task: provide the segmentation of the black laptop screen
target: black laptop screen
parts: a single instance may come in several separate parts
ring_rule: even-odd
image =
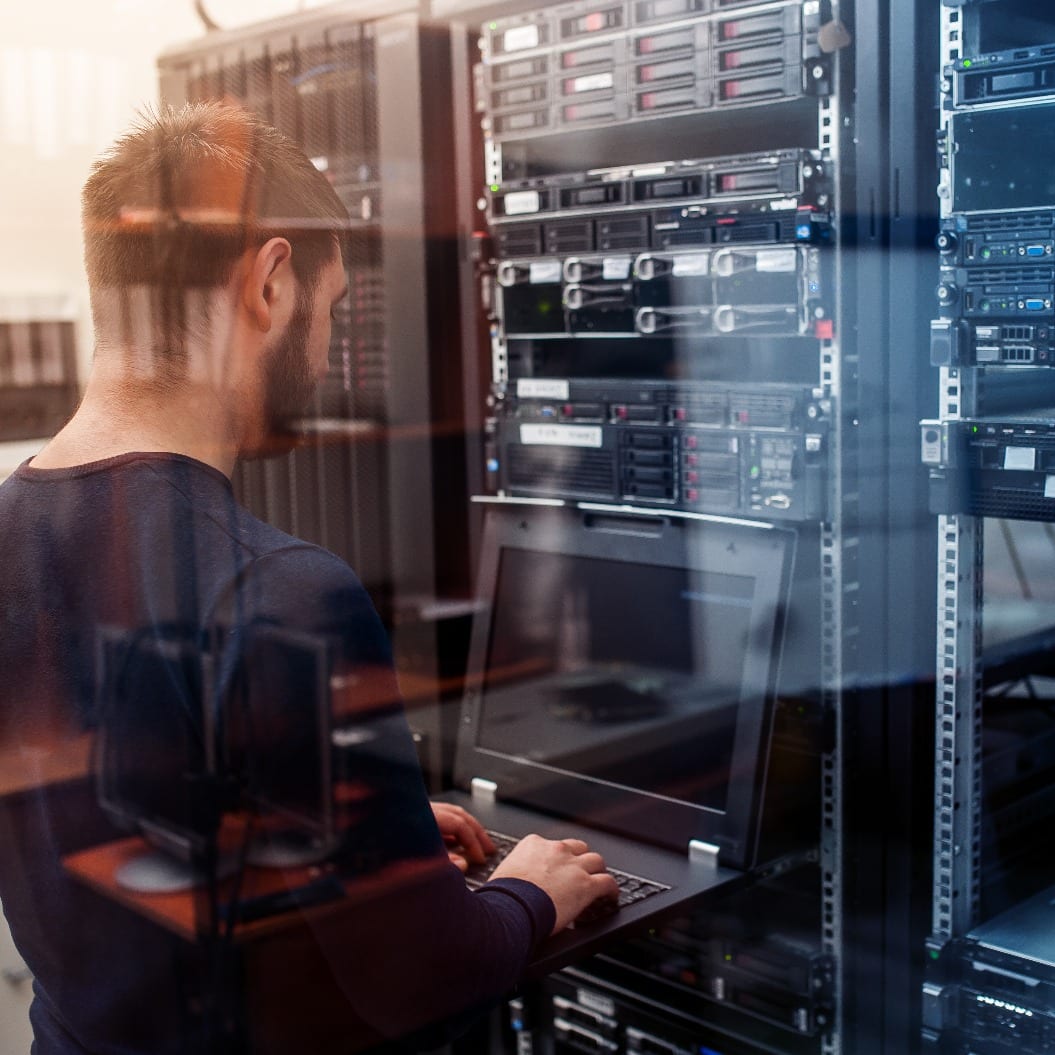
[[[480,747],[508,757],[520,757],[570,773],[719,810],[725,810],[734,742],[737,707],[744,688],[744,668],[749,649],[754,581],[748,577],[507,548],[500,556],[479,738]]]
[[[474,625],[467,693],[455,777],[464,787],[475,778],[493,781],[501,798],[655,842],[684,847],[690,838],[720,843],[734,861],[750,857],[765,766],[770,708],[779,664],[783,616],[795,540],[790,532],[749,524],[683,522],[556,510],[489,515],[481,568],[481,599],[487,604]]]

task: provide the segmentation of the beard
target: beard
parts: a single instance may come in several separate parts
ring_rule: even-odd
[[[264,400],[262,415],[262,434],[258,447],[247,453],[249,457],[264,458],[286,453],[298,446],[301,438],[295,426],[310,407],[316,387],[308,362],[308,342],[311,324],[310,297],[300,289],[290,323],[267,358],[265,365]]]

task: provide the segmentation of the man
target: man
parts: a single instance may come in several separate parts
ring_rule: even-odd
[[[85,255],[97,346],[84,401],[62,432],[0,488],[4,570],[0,577],[0,730],[7,755],[40,757],[99,724],[100,636],[117,633],[160,654],[173,639],[209,654],[219,727],[233,727],[247,641],[256,627],[269,627],[327,642],[350,705],[374,722],[369,745],[351,750],[341,763],[357,804],[337,858],[377,877],[399,878],[317,926],[313,941],[347,1010],[345,1051],[428,1024],[494,999],[514,984],[534,946],[616,889],[599,856],[577,841],[523,840],[479,893],[469,894],[443,840],[476,862],[492,847],[477,821],[454,807],[430,808],[398,706],[386,636],[362,586],[342,560],[262,524],[235,503],[229,479],[239,456],[264,451],[300,412],[327,367],[331,309],[347,294],[337,234],[348,218],[331,187],[292,143],[237,107],[200,104],[145,117],[95,166],[83,192]],[[199,1008],[211,1004],[215,964],[188,942],[174,939],[138,914],[88,891],[63,871],[62,855],[115,837],[91,802],[43,779],[4,801],[0,896],[17,944],[36,978],[32,1017],[38,1053],[202,1051]],[[174,690],[186,712],[201,718],[201,702],[181,682]],[[252,772],[252,738],[230,751]],[[238,705],[242,725],[252,726],[252,694]],[[307,692],[288,706],[311,721]]]

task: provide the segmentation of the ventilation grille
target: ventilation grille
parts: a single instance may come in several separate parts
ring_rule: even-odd
[[[508,479],[510,488],[522,492],[551,495],[557,497],[613,497],[615,493],[615,462],[612,453],[601,450],[538,449],[519,445],[510,445],[507,450]]]

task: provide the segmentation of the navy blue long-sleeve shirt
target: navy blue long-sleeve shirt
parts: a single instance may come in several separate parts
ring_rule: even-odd
[[[555,918],[552,902],[540,888],[520,880],[501,880],[472,895],[445,855],[400,707],[386,634],[362,585],[341,559],[265,525],[237,504],[226,476],[192,458],[168,454],[129,454],[71,468],[43,471],[24,464],[0,489],[0,748],[28,752],[58,730],[94,730],[100,628],[128,633],[135,641],[193,639],[210,649],[216,672],[218,723],[223,727],[225,694],[237,684],[247,636],[254,626],[279,627],[328,641],[336,670],[352,675],[352,706],[369,716],[374,734],[340,756],[340,777],[367,788],[357,818],[344,831],[340,857],[391,869],[408,862],[418,879],[405,889],[397,882],[365,903],[325,917],[311,932],[316,959],[326,964],[348,1017],[348,1037],[386,1038],[480,1006],[513,987],[535,944],[548,936]],[[41,782],[0,800],[0,898],[17,946],[35,976],[32,1015],[38,1054],[197,1051],[200,1040],[192,1013],[212,979],[200,949],[71,879],[60,865],[62,856],[119,836],[97,805],[91,781]],[[315,706],[307,692],[291,708]]]

